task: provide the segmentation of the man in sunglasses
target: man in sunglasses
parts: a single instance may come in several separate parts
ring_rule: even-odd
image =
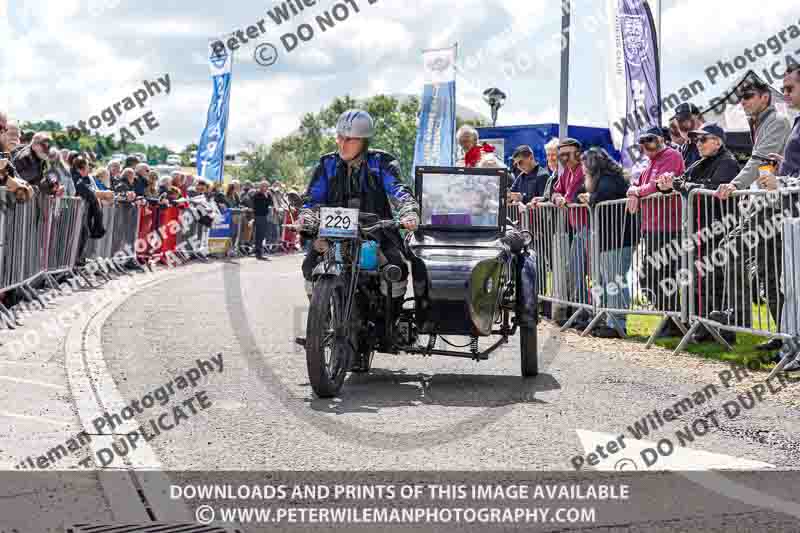
[[[730,184],[721,185],[717,190],[717,196],[726,201],[734,191],[749,188],[758,190],[759,167],[770,154],[783,152],[791,127],[787,118],[778,114],[775,107],[771,101],[771,94],[769,86],[757,78],[752,78],[743,82],[737,91],[746,114],[749,120],[753,145],[752,156]]]
[[[663,176],[657,180],[658,188],[665,193],[676,191],[688,193],[696,189],[714,190],[721,185],[729,183],[739,172],[739,165],[734,155],[725,146],[726,134],[722,127],[712,123],[688,133],[690,141],[697,146],[701,159],[689,167],[681,177]],[[733,207],[713,199],[705,198],[700,202],[707,202],[698,210],[696,223],[696,233],[707,236],[700,241],[696,251],[699,266],[694,269],[695,283],[695,309],[701,316],[708,317],[713,311],[722,309],[725,286],[725,276],[724,269],[718,269],[713,275],[705,269],[707,265],[713,264],[714,251],[718,249],[724,235],[717,233],[704,231],[705,228],[711,228],[715,222],[722,220],[725,213],[733,213]],[[702,326],[693,337],[694,342],[703,342],[710,339],[712,335]],[[723,330],[722,335],[729,343],[735,342],[735,334]]]
[[[57,194],[59,190],[60,186],[57,180],[50,180],[46,179],[47,173],[49,153],[51,141],[49,134],[42,132],[38,132],[33,137],[31,143],[18,151],[14,156],[13,162],[16,169],[21,178],[28,182],[32,186],[37,187],[46,194]]]
[[[643,270],[640,274],[642,287],[647,290],[647,296],[658,310],[669,312],[678,312],[678,292],[674,287],[680,266],[680,256],[672,251],[673,241],[681,241],[681,206],[678,197],[662,198],[647,198],[659,192],[658,181],[666,175],[679,176],[683,174],[685,169],[683,158],[677,150],[666,145],[662,127],[652,127],[640,136],[639,143],[642,152],[649,160],[649,164],[641,174],[636,184],[628,188],[627,208],[630,213],[637,213],[641,207],[641,226],[642,237],[645,247],[645,257],[665,257],[664,261],[644,261]],[[682,336],[682,332],[674,322],[669,320],[661,330],[659,336]]]
[[[776,176],[770,175],[759,178],[760,185],[767,190],[776,190],[783,187],[797,187],[800,183],[800,129],[800,115],[795,120],[782,154],[776,153],[769,154],[768,158],[779,161],[780,165]],[[785,75],[783,85],[784,101],[791,109],[800,110],[800,65],[789,66]],[[774,338],[756,348],[763,350],[778,350],[783,348],[783,343],[780,339]],[[800,353],[797,358],[789,363],[784,367],[785,371],[800,371]],[[771,298],[777,302],[776,312],[783,311],[781,306],[783,299],[781,293]],[[779,272],[780,265],[775,265],[774,271]],[[779,352],[775,359],[779,360],[783,354]]]

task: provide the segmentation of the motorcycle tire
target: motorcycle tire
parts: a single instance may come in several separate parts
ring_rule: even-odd
[[[523,377],[533,377],[538,375],[538,359],[537,328],[535,324],[533,325],[522,325],[520,328],[520,350],[521,372]]]
[[[333,333],[341,323],[345,309],[344,289],[336,279],[324,278],[315,283],[311,299],[307,323],[306,342],[306,354],[308,374],[313,391],[320,398],[335,397],[340,391],[353,357],[352,350],[349,343],[343,339],[337,340]]]

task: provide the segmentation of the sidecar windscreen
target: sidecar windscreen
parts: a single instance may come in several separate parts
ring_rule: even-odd
[[[421,209],[421,220],[422,226],[438,229],[469,229],[478,230],[485,229],[500,230],[501,215],[505,210],[504,200],[505,169],[474,169],[439,167],[422,167],[417,169],[417,194]]]

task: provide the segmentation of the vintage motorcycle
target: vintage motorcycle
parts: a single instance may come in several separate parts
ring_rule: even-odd
[[[521,371],[524,378],[538,375],[536,276],[534,259],[529,250],[531,234],[508,226],[505,201],[508,178],[506,169],[475,169],[444,167],[418,167],[416,171],[416,196],[423,214],[420,226],[400,243],[413,273],[414,296],[407,298],[398,313],[393,307],[390,289],[381,291],[381,285],[401,280],[401,269],[384,261],[377,243],[378,232],[399,227],[397,223],[350,209],[322,207],[304,218],[303,233],[328,244],[312,275],[313,287],[307,323],[305,345],[309,380],[317,397],[337,396],[348,372],[369,372],[375,353],[457,356],[485,360],[519,330]],[[470,337],[469,352],[435,348],[438,339],[451,346],[445,335]],[[479,350],[479,337],[499,336],[498,340],[483,351]]]

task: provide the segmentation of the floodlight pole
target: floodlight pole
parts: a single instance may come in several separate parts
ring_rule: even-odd
[[[560,84],[560,111],[559,138],[563,141],[568,135],[568,118],[569,96],[569,66],[570,46],[571,0],[562,0],[562,21],[561,44],[561,61]]]

